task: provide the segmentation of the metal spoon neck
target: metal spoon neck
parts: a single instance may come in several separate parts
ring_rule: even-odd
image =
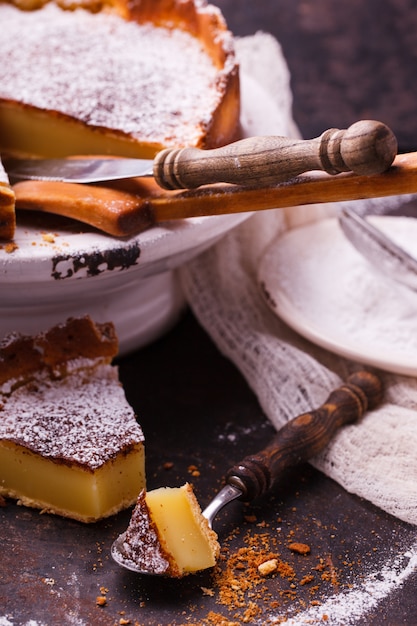
[[[203,515],[207,520],[211,529],[215,517],[220,510],[226,505],[230,502],[242,496],[242,490],[235,486],[230,484],[226,484],[217,494],[214,498],[204,510]]]

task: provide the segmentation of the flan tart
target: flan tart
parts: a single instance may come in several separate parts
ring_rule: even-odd
[[[151,574],[179,577],[213,567],[220,553],[220,548],[216,534],[210,527],[203,515],[191,485],[187,483],[179,488],[164,487],[147,492],[144,490],[140,493],[122,544],[122,556],[126,565]]]
[[[239,120],[239,78],[232,37],[219,10],[202,0],[82,0],[13,0],[0,3],[2,78],[0,86],[0,148],[5,152],[44,156],[64,156],[74,154],[108,154],[150,158],[161,148],[173,146],[215,147],[229,142],[237,135]]]
[[[2,79],[0,85],[0,149],[3,154],[14,156],[60,157],[89,154],[152,158],[162,148],[189,146],[212,149],[239,138],[240,98],[238,65],[236,61],[233,38],[219,9],[201,0],[30,0],[0,1]],[[56,197],[56,189],[50,190],[49,183],[38,183],[36,194]],[[59,212],[64,214],[69,190],[63,189],[63,199],[58,197]],[[22,204],[15,207],[27,209],[27,191],[24,187]],[[2,239],[11,238],[15,232],[5,231]]]
[[[70,319],[37,336],[10,335],[0,343],[0,494],[16,499],[24,505],[85,522],[95,522],[133,504],[145,485],[144,452],[144,437],[133,410],[127,401],[118,377],[118,370],[111,362],[118,350],[117,338],[112,323],[96,324],[88,317]]]

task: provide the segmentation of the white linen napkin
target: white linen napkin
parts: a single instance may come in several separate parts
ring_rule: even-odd
[[[271,311],[262,299],[256,277],[259,261],[267,245],[279,234],[292,227],[337,213],[337,205],[317,205],[256,213],[213,247],[183,267],[181,271],[181,278],[187,300],[196,317],[212,338],[221,352],[234,362],[256,394],[264,411],[276,428],[281,427],[286,421],[323,403],[332,389],[339,385],[357,365],[312,344],[293,331]],[[344,427],[322,453],[312,460],[313,465],[338,482],[348,491],[366,499],[387,512],[408,523],[417,525],[417,379],[387,373],[383,375],[386,391],[383,405],[365,416],[359,423]],[[237,40],[237,49],[242,71],[252,76],[274,96],[280,115],[275,128],[269,130],[270,134],[297,136],[298,132],[292,117],[292,103],[289,73],[279,45],[269,34],[258,33],[253,36]]]

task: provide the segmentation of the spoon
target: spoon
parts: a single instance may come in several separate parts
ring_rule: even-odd
[[[399,246],[374,225],[351,208],[343,207],[339,215],[339,223],[345,235],[352,244],[376,269],[396,282],[406,286],[413,291],[417,291],[417,260]]]
[[[211,527],[219,511],[226,505],[236,499],[250,502],[270,491],[279,481],[288,469],[308,460],[323,450],[341,426],[357,421],[369,409],[373,409],[381,402],[383,394],[382,382],[376,375],[368,371],[358,371],[349,376],[346,382],[330,393],[325,403],[317,409],[300,415],[286,423],[277,433],[267,447],[255,454],[247,456],[239,463],[228,470],[225,477],[225,485],[204,510],[203,514]],[[142,574],[156,574],[152,571],[140,569],[131,562],[127,562],[123,555],[123,543],[125,535],[123,532],[114,542],[111,549],[112,558],[121,566]]]

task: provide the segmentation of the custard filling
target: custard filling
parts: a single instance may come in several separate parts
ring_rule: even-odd
[[[214,566],[218,552],[218,546],[215,533],[209,527],[207,521],[203,516],[190,485],[187,484],[177,488],[169,488],[163,487],[146,493],[146,503],[149,509],[152,520],[155,524],[165,549],[173,558],[180,572],[185,573],[197,572]]]
[[[92,522],[108,516],[132,504],[145,483],[144,456],[144,448],[142,444],[137,444],[126,454],[122,454],[94,471],[87,470],[75,464],[69,465],[65,463],[43,457],[22,446],[3,440],[0,444],[0,493],[19,500],[23,505],[42,509],[48,512],[74,518],[84,522]]]

